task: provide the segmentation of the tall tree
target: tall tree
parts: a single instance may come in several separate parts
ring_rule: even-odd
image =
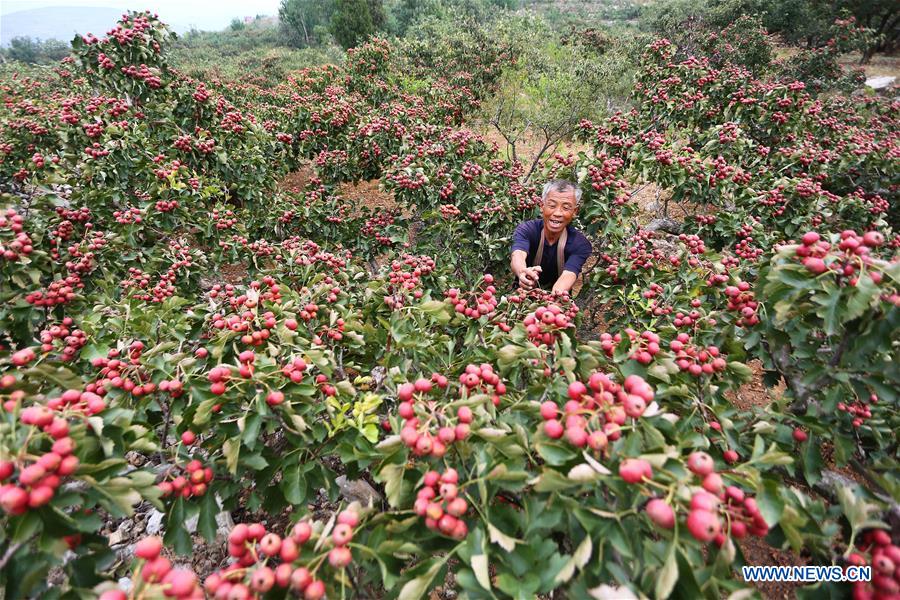
[[[346,49],[354,47],[376,32],[370,11],[368,0],[338,0],[335,4],[335,9],[331,19],[331,33],[339,44]]]
[[[320,42],[316,35],[316,28],[328,28],[334,9],[334,2],[318,0],[282,0],[279,10],[279,19],[282,25],[296,41],[296,45],[307,47],[315,45]]]

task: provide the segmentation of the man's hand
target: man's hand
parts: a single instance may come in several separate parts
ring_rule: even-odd
[[[521,287],[525,289],[531,289],[538,283],[540,274],[542,269],[540,266],[534,266],[532,267],[527,267],[519,273],[518,278]]]

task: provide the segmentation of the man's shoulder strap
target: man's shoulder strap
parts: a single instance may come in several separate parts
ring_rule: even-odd
[[[558,241],[557,248],[557,276],[561,275],[564,269],[565,262],[565,258],[564,254],[567,241],[567,229],[564,229]],[[543,256],[543,250],[545,242],[545,232],[542,226],[538,249],[532,266],[538,266],[541,264]]]

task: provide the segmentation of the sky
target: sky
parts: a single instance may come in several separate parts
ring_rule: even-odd
[[[0,16],[27,9],[62,6],[75,7],[98,7],[113,8],[124,11],[129,9],[138,10],[148,9],[156,13],[177,32],[188,31],[192,25],[201,30],[221,30],[228,26],[234,17],[254,16],[258,14],[269,15],[277,15],[280,0],[125,0],[0,0]]]

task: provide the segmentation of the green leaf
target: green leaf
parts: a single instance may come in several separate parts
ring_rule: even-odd
[[[804,477],[809,485],[813,486],[821,479],[821,475],[824,464],[820,450],[819,445],[815,443],[811,438],[804,443],[803,464]]]
[[[560,584],[569,581],[574,574],[576,569],[582,569],[589,561],[593,548],[592,540],[589,535],[586,535],[573,554],[563,567],[557,574],[553,583]]]
[[[472,556],[470,563],[473,571],[478,582],[484,589],[489,590],[491,589],[488,558],[485,554],[477,554]]]
[[[214,494],[209,490],[203,497],[200,504],[200,512],[198,522],[198,531],[207,541],[211,542],[215,540],[217,528],[216,517],[219,511],[219,507]]]
[[[451,554],[448,554],[443,558],[434,562],[424,573],[406,583],[399,593],[398,600],[418,600],[424,597],[431,585],[433,580]]]
[[[834,335],[838,330],[841,320],[838,316],[838,309],[841,302],[841,295],[838,289],[833,289],[825,294],[818,294],[812,299],[821,306],[815,313],[824,320],[824,329],[827,335]]]
[[[497,544],[508,552],[513,552],[515,548],[516,543],[522,541],[506,534],[501,531],[491,523],[487,523],[490,541]]]
[[[655,595],[657,599],[664,599],[670,596],[678,579],[679,572],[676,554],[676,546],[673,544],[670,548],[667,558],[657,577],[655,589]]]
[[[184,499],[179,497],[174,503],[168,514],[166,521],[166,530],[164,536],[164,541],[166,545],[174,548],[175,552],[180,555],[187,555],[191,553],[193,546],[190,535],[184,525],[187,519],[185,512],[185,503]]]
[[[771,527],[780,521],[785,505],[779,493],[779,483],[771,480],[766,480],[761,491],[757,495],[757,502],[761,513],[767,523]]]
[[[395,464],[387,464],[381,470],[376,478],[377,481],[385,484],[385,491],[386,497],[390,506],[396,508],[400,506],[400,500],[402,493],[403,476],[405,470],[403,465]]]
[[[223,445],[223,451],[226,461],[226,466],[229,472],[233,475],[237,473],[237,468],[240,449],[240,442],[233,439],[226,439]]]

